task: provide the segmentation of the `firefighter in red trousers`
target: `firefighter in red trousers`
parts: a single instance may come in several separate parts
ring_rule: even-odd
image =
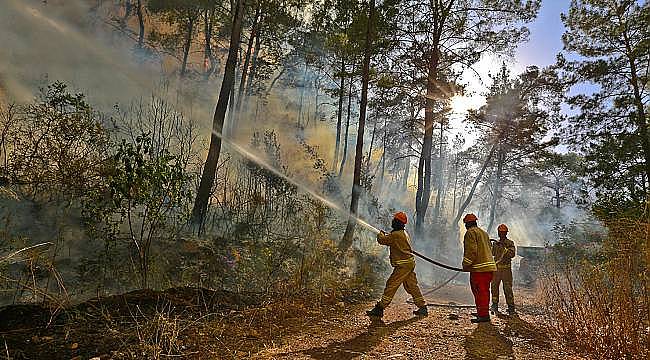
[[[464,236],[464,255],[462,265],[464,270],[470,272],[470,284],[472,292],[474,296],[477,310],[476,318],[471,320],[472,323],[490,322],[489,310],[490,294],[490,285],[493,275],[497,268],[492,256],[490,240],[488,234],[477,226],[478,219],[475,215],[470,213],[465,216],[463,221],[467,230]]]
[[[427,316],[428,314],[426,303],[419,288],[416,275],[414,271],[415,267],[415,259],[411,249],[410,238],[404,229],[407,222],[407,215],[403,212],[399,212],[394,215],[392,222],[392,230],[390,234],[382,232],[377,235],[377,240],[379,244],[389,246],[390,252],[390,262],[393,267],[393,271],[388,280],[382,297],[372,310],[366,311],[367,316],[382,318],[384,309],[391,303],[393,297],[402,284],[405,289],[413,298],[414,303],[418,306],[418,310],[414,311],[414,315],[419,316]]]

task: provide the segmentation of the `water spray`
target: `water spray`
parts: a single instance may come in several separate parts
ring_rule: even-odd
[[[45,242],[20,249],[0,258],[0,264],[7,263],[11,263],[11,264],[22,261],[29,258],[32,258],[48,249],[53,243],[49,242]]]
[[[328,207],[344,215],[354,219],[355,221],[375,234],[378,234],[383,231],[381,230],[349,212],[336,203],[322,195],[286,175],[275,168],[253,153],[233,141],[226,138],[217,131],[213,130],[212,133],[219,138],[231,148],[247,158],[288,182],[307,194],[323,203]]]
[[[336,203],[306,186],[289,177],[250,151],[231,140],[225,137],[218,131],[212,129],[212,134],[220,138],[223,143],[240,154],[288,182],[308,194],[315,199],[320,201],[330,208],[349,218],[353,219],[359,224],[375,234],[384,233],[385,232],[346,210]],[[430,263],[446,269],[463,273],[463,269],[453,267],[439,262],[429,258],[413,250],[412,251],[413,255],[417,256]]]

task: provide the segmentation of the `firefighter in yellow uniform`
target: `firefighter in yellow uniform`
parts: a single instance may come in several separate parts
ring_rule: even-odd
[[[508,228],[504,223],[498,226],[498,232],[499,240],[493,242],[491,247],[493,256],[497,266],[497,270],[494,275],[491,285],[492,303],[491,309],[494,314],[499,312],[498,307],[500,291],[499,288],[501,283],[503,283],[503,290],[508,308],[508,314],[512,315],[516,314],[513,291],[513,277],[511,267],[511,260],[516,256],[516,250],[514,242],[507,238]]]
[[[462,265],[464,270],[470,272],[470,286],[475,299],[476,309],[477,309],[476,318],[470,320],[474,323],[489,322],[490,283],[496,270],[496,266],[491,256],[489,236],[484,230],[478,227],[477,222],[478,218],[474,214],[470,213],[465,216],[463,221],[467,230],[464,236],[464,255]]]
[[[415,269],[415,261],[410,242],[410,237],[404,229],[407,222],[407,215],[403,212],[399,212],[394,215],[392,223],[392,230],[390,234],[382,232],[377,235],[377,240],[379,244],[389,246],[390,252],[390,262],[393,267],[393,271],[388,280],[381,300],[377,303],[373,309],[366,312],[367,316],[378,317],[383,317],[383,310],[388,306],[399,287],[403,285],[408,294],[412,295],[414,303],[418,306],[418,310],[414,311],[415,316],[427,316],[428,314],[426,303],[418,285]]]

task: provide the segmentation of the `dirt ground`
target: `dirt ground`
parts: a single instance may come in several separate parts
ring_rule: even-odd
[[[582,359],[562,346],[546,328],[543,310],[536,302],[537,297],[534,291],[522,289],[515,291],[521,304],[519,317],[498,316],[490,323],[475,325],[470,323],[471,308],[430,307],[430,315],[426,318],[413,318],[413,306],[405,302],[407,296],[401,289],[381,321],[368,319],[364,313],[374,302],[345,303],[332,299],[315,299],[309,296],[270,302],[261,301],[253,296],[180,287],[162,292],[142,291],[86,302],[65,310],[55,311],[38,306],[26,305],[6,307],[0,310],[0,359],[156,359],[389,359]],[[430,302],[442,304],[472,304],[468,286],[453,285],[444,288],[429,297]]]
[[[519,300],[524,302],[520,307],[519,315],[512,317],[501,315],[493,318],[492,322],[477,325],[470,323],[472,308],[430,307],[428,318],[416,318],[412,316],[413,305],[405,303],[406,295],[402,290],[387,310],[382,320],[371,320],[365,316],[365,310],[374,304],[353,310],[346,316],[309,325],[298,334],[285,339],[284,345],[268,349],[255,355],[254,359],[482,359],[585,359],[570,352],[551,336],[545,325],[543,309],[535,303],[536,295],[534,291],[526,289],[518,289]],[[429,297],[429,301],[440,304],[471,304],[473,300],[468,288],[463,286],[449,286]]]

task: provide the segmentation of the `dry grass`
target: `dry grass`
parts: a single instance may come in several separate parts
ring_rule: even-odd
[[[169,305],[165,305],[162,309],[158,309],[150,316],[140,313],[145,318],[140,320],[136,317],[134,317],[139,345],[144,355],[151,359],[159,359],[171,356],[177,356],[181,355],[182,347],[182,342],[179,338],[181,331],[181,326],[178,315],[173,314]]]
[[[554,318],[554,325],[559,334],[578,349],[601,359],[647,359],[650,354],[650,325],[648,316],[649,300],[645,244],[648,233],[648,224],[630,220],[618,220],[607,224],[610,233],[602,248],[602,254],[591,259],[567,260],[556,261],[543,284],[549,309]]]

